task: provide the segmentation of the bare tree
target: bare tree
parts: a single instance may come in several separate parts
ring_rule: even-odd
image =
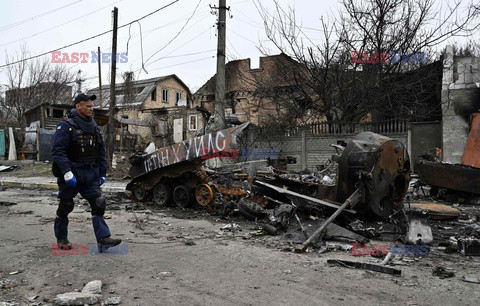
[[[27,61],[28,56],[28,52],[25,46],[22,46],[20,51],[14,56],[10,56],[6,53],[7,64],[14,63],[7,67],[7,72],[8,82],[6,90],[5,99],[0,102],[5,116],[9,118],[14,118],[17,126],[25,126],[25,112],[43,103],[48,103],[55,104],[59,103],[66,104],[70,103],[72,98],[71,86],[69,84],[73,83],[75,74],[61,64],[52,65],[47,58],[41,58]]]
[[[268,38],[278,50],[288,55],[303,68],[284,73],[291,76],[288,80],[289,94],[283,94],[284,99],[276,99],[289,107],[289,112],[293,118],[302,118],[308,111],[324,115],[327,120],[356,121],[370,113],[375,119],[406,118],[414,120],[427,120],[435,118],[441,114],[439,99],[442,67],[440,62],[429,63],[418,61],[408,61],[408,55],[405,62],[395,60],[392,54],[432,54],[432,48],[453,37],[469,35],[478,29],[479,7],[471,4],[462,7],[460,1],[449,2],[450,6],[445,10],[440,7],[434,7],[434,0],[341,0],[343,8],[340,17],[329,25],[321,19],[319,30],[324,34],[321,43],[313,42],[296,19],[295,11],[292,7],[286,10],[275,0],[275,10],[271,12],[264,8],[258,0],[257,7],[263,18]],[[352,60],[352,51],[360,55],[360,60]],[[265,54],[270,51],[265,47],[261,47]],[[258,87],[270,87],[266,84]],[[292,69],[286,65],[285,69]]]
[[[123,86],[123,101],[124,105],[128,105],[134,102],[136,95],[136,94],[133,82],[134,82],[134,73],[132,72],[125,72],[123,75],[124,82],[122,88]]]

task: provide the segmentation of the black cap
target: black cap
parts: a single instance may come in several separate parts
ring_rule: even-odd
[[[92,101],[96,99],[96,95],[92,95],[90,96],[83,94],[79,94],[75,97],[74,102],[76,104],[82,101],[92,100]]]

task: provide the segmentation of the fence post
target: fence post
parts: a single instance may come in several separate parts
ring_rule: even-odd
[[[306,144],[306,140],[307,134],[306,132],[307,128],[306,126],[302,126],[300,130],[301,132],[301,150],[302,170],[306,168],[307,168],[307,154],[306,149],[307,151]]]
[[[37,161],[40,161],[40,125],[37,121],[36,128],[36,145],[37,157]]]
[[[414,158],[412,155],[412,125],[413,124],[409,123],[407,125],[406,123],[407,133],[407,150],[410,160],[410,170],[412,174],[414,171]]]
[[[14,136],[13,129],[12,127],[9,127],[9,153],[8,160],[17,160],[17,155]]]

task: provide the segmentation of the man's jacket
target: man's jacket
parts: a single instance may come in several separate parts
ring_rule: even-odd
[[[72,109],[68,115],[68,119],[61,122],[57,127],[53,138],[52,147],[52,158],[61,171],[62,175],[70,171],[74,174],[78,182],[85,183],[93,181],[106,176],[107,164],[105,148],[105,144],[101,136],[99,128],[95,121],[91,117],[83,118],[78,115],[75,109]],[[85,143],[85,139],[88,139],[87,147],[80,147],[80,142]],[[90,154],[81,153],[84,148]],[[96,148],[92,157],[92,148]]]

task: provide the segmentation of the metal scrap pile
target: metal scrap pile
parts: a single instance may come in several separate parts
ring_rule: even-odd
[[[132,157],[131,175],[133,179],[127,187],[137,200],[145,201],[152,200],[157,207],[163,207],[172,202],[183,209],[194,206],[232,220],[239,214],[252,221],[266,233],[272,235],[280,235],[282,241],[293,245],[296,251],[303,252],[310,247],[324,249],[326,239],[355,243],[367,250],[371,247],[365,245],[371,239],[400,243],[410,249],[420,251],[419,246],[425,246],[434,242],[429,217],[441,219],[456,218],[460,215],[455,209],[417,203],[405,206],[404,200],[410,185],[410,161],[406,148],[401,142],[370,132],[360,133],[344,147],[334,145],[338,155],[332,156],[332,160],[315,171],[288,172],[283,169],[273,167],[265,160],[237,163],[222,162],[222,167],[206,167],[217,162],[206,162],[203,153],[211,155],[211,148],[220,156],[235,149],[237,138],[246,125],[201,136],[145,154]],[[455,243],[467,253],[476,252],[478,238],[472,234],[462,236],[448,235],[446,241]]]

